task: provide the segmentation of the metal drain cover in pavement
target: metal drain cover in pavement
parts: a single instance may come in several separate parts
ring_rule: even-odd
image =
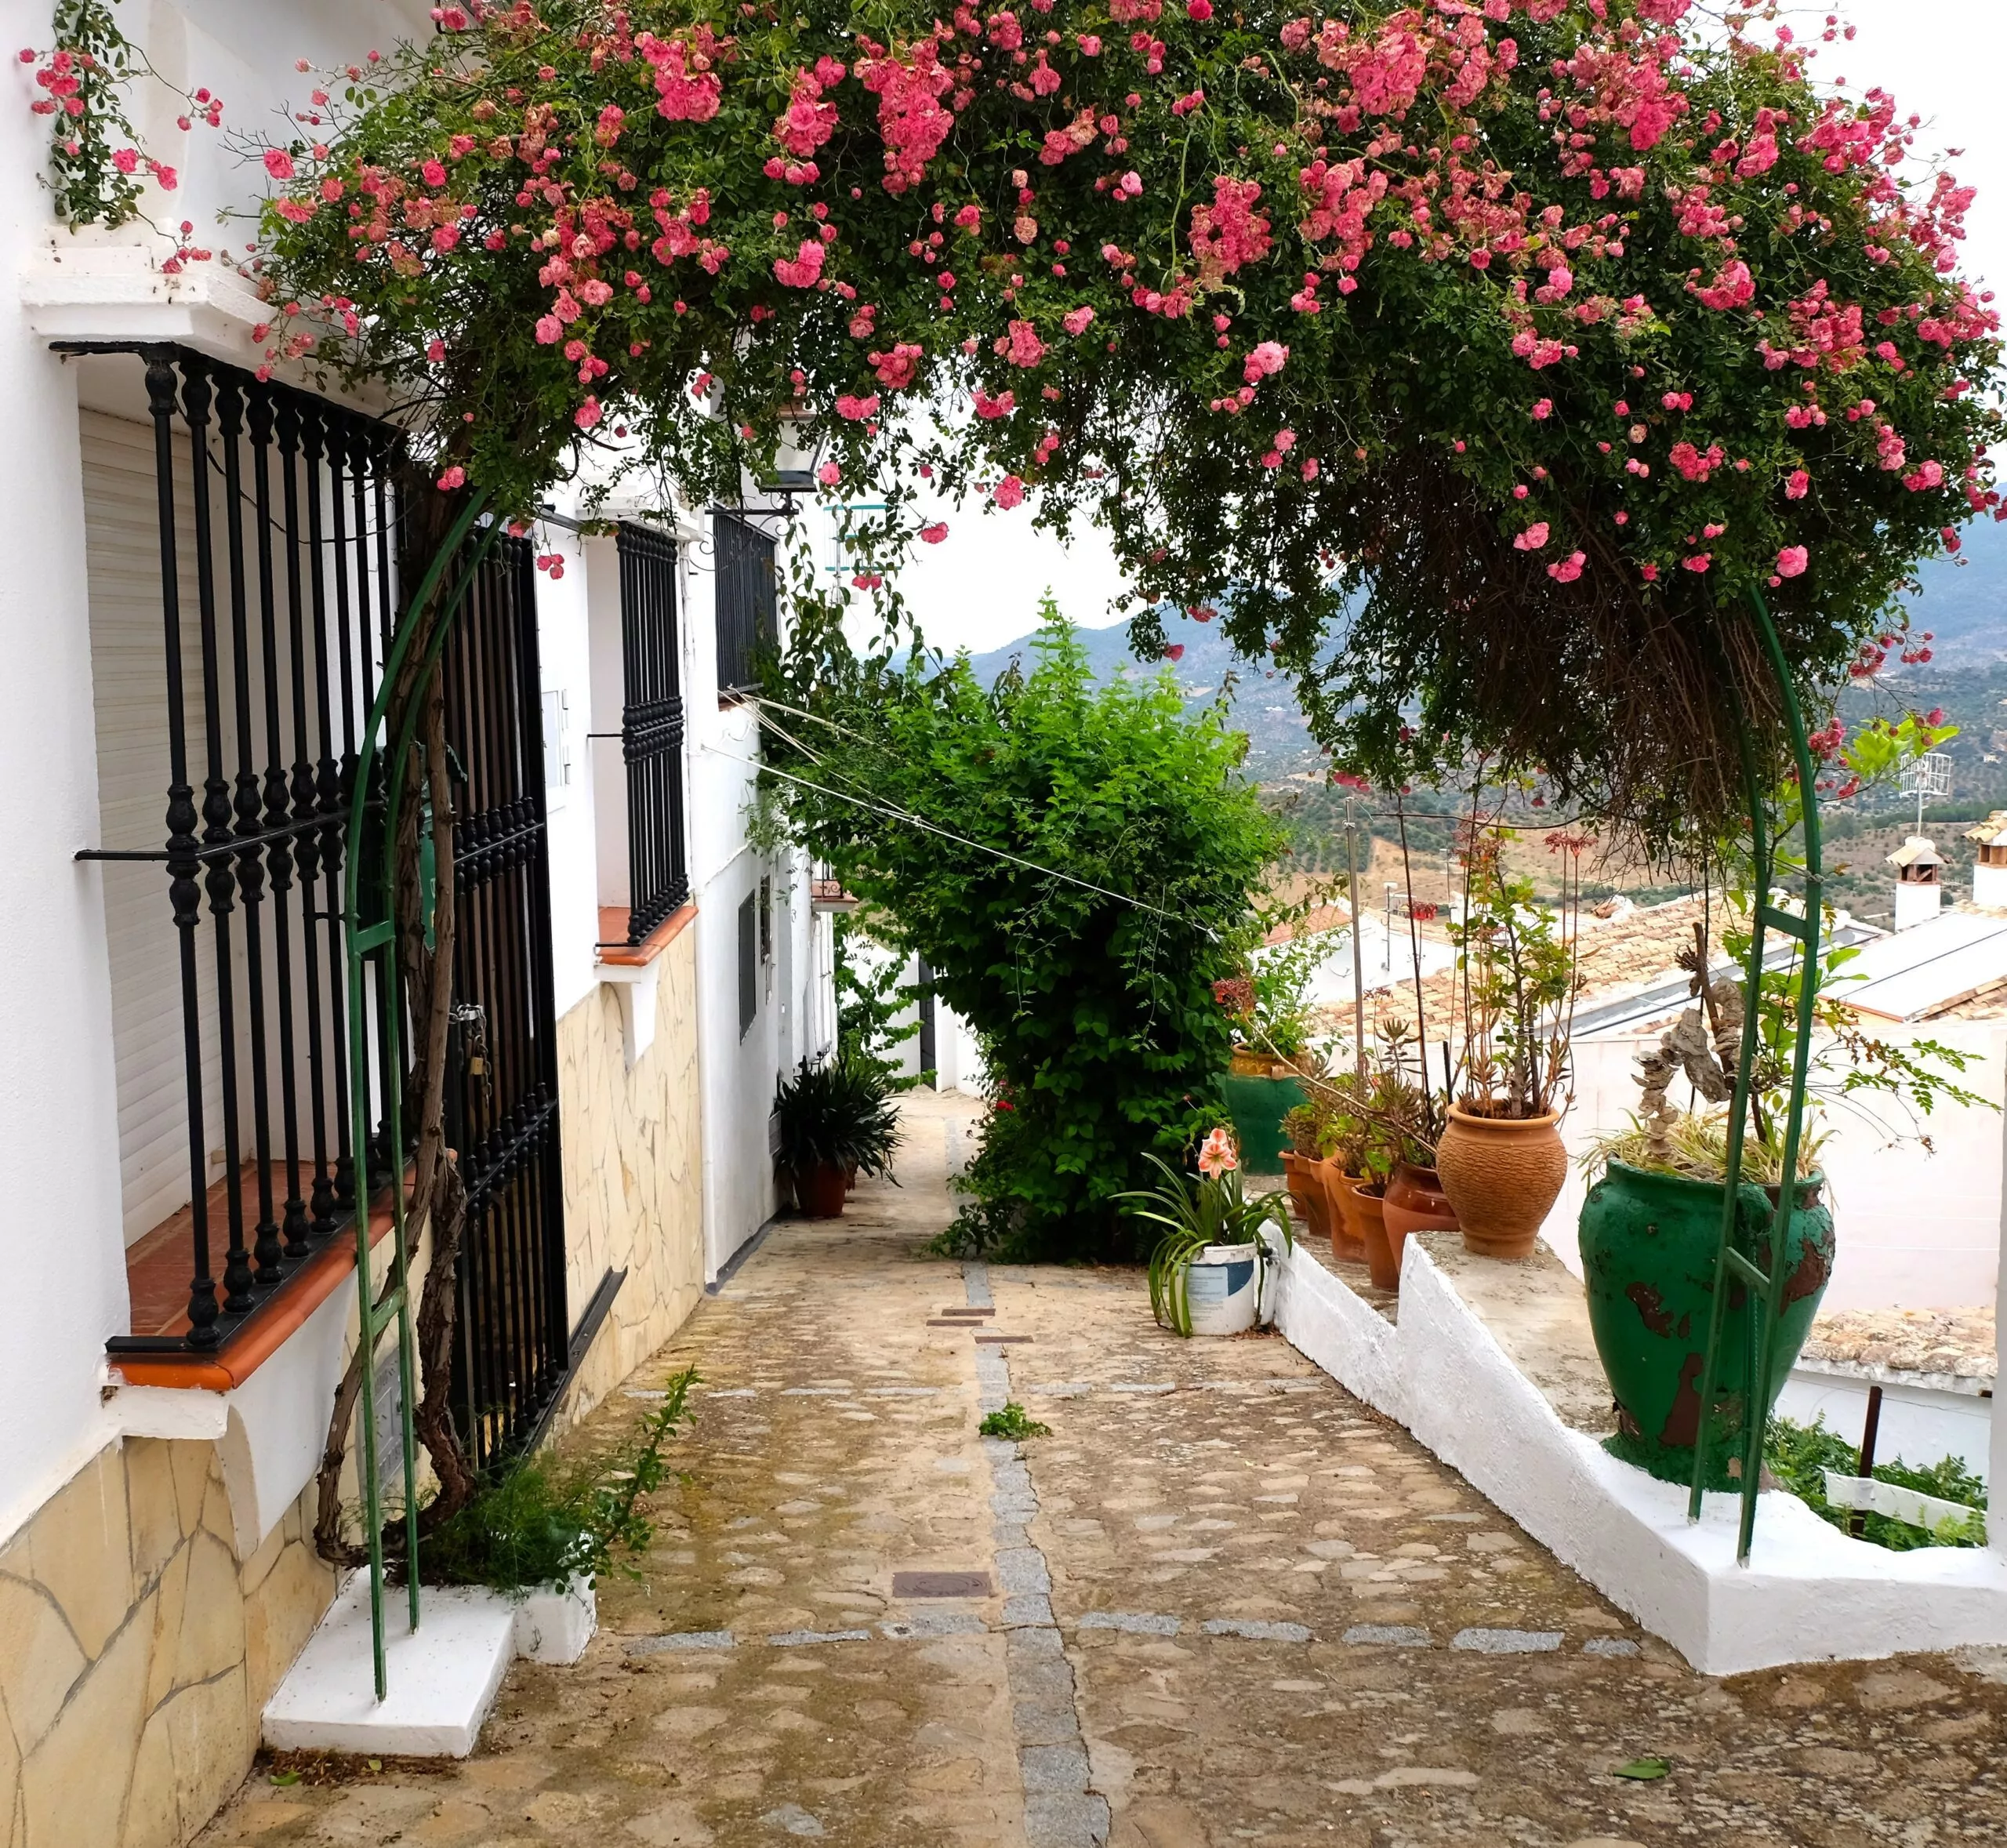
[[[989,1573],[974,1571],[920,1570],[895,1572],[892,1581],[892,1596],[896,1599],[968,1598],[986,1597],[993,1595],[993,1583]]]

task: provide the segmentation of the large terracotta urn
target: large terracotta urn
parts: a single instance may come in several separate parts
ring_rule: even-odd
[[[1568,1159],[1553,1112],[1526,1119],[1495,1118],[1469,1113],[1453,1104],[1449,1109],[1447,1126],[1438,1147],[1437,1171],[1469,1251],[1480,1256],[1520,1260],[1532,1254],[1541,1226],[1566,1180]]]

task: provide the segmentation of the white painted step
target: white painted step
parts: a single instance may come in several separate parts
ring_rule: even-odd
[[[387,1588],[385,1631],[388,1691],[381,1705],[375,1698],[368,1573],[353,1574],[264,1710],[262,1727],[266,1744],[278,1749],[334,1750],[371,1755],[469,1756],[517,1648],[517,1604],[485,1590],[424,1588],[421,1592],[421,1622],[416,1632],[408,1632],[406,1595],[402,1588]]]

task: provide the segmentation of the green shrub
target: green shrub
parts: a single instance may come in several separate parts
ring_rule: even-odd
[[[514,1593],[563,1585],[576,1577],[598,1580],[617,1568],[638,1577],[630,1562],[646,1552],[654,1525],[641,1504],[670,1476],[662,1451],[678,1427],[691,1419],[688,1396],[699,1377],[692,1366],[669,1380],[664,1401],[641,1420],[630,1440],[608,1452],[566,1462],[546,1453],[511,1460],[485,1477],[474,1498],[420,1543],[420,1577],[428,1585],[483,1586]]]
[[[1959,1458],[1948,1457],[1929,1467],[1909,1466],[1900,1460],[1874,1466],[1875,1479],[1970,1507],[1975,1514],[1962,1528],[1948,1526],[1935,1532],[1877,1514],[1835,1508],[1826,1499],[1823,1472],[1827,1469],[1849,1475],[1858,1473],[1858,1447],[1824,1426],[1823,1414],[1809,1427],[1781,1417],[1773,1417],[1766,1432],[1766,1464],[1782,1486],[1807,1503],[1824,1520],[1848,1531],[1854,1518],[1861,1523],[1859,1537],[1892,1550],[1910,1550],[1932,1545],[1982,1546],[1986,1544],[1987,1487]]]
[[[889,942],[927,959],[938,995],[980,1036],[996,1105],[964,1183],[971,1197],[954,1233],[961,1246],[1015,1257],[1131,1254],[1135,1236],[1120,1222],[1115,1196],[1152,1178],[1143,1156],[1153,1149],[1176,1157],[1223,1116],[1220,1080],[1229,1059],[1229,1024],[1211,989],[1239,966],[1250,938],[1250,895],[1281,847],[1281,835],[1238,770],[1245,744],[1210,707],[1192,716],[1167,675],[1095,687],[1083,650],[1047,594],[1030,672],[1007,671],[993,689],[981,685],[965,659],[856,658],[828,612],[797,605],[796,647],[775,695],[821,721],[792,722],[811,739],[770,735],[766,746],[800,835],[872,909]]]

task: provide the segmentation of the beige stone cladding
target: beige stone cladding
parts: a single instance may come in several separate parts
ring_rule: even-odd
[[[568,1390],[563,1422],[583,1416],[678,1329],[703,1296],[704,1276],[695,929],[684,928],[661,951],[654,1042],[629,1069],[619,995],[602,984],[557,1023],[568,1292],[572,1317],[581,1315],[610,1268],[628,1273],[608,1318]]]
[[[132,1439],[107,1447],[54,1496],[0,1552],[0,1848],[175,1848],[194,1834],[248,1772],[257,1745],[262,1707],[329,1603],[335,1578],[313,1552],[307,1498],[296,1502],[248,1561],[235,1556],[231,1512],[216,1447],[207,1441]]]

